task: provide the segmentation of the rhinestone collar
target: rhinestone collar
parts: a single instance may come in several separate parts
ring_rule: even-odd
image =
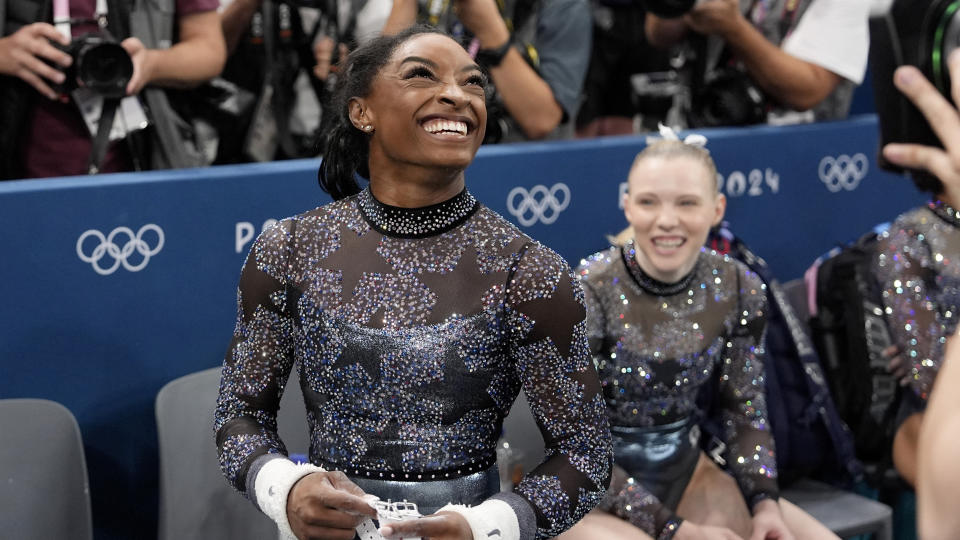
[[[693,279],[700,262],[700,257],[699,257],[692,270],[678,281],[674,283],[666,283],[649,276],[641,267],[636,259],[636,250],[634,240],[630,240],[621,247],[622,258],[629,273],[640,288],[649,293],[659,296],[671,296],[689,287]]]
[[[358,206],[364,218],[372,228],[387,236],[402,238],[422,238],[440,234],[450,230],[466,221],[479,207],[479,202],[465,189],[451,199],[430,206],[415,208],[405,208],[388,205],[377,200],[368,187],[358,194]]]
[[[934,200],[929,203],[929,208],[939,217],[954,227],[960,227],[960,211],[946,203],[940,200]]]

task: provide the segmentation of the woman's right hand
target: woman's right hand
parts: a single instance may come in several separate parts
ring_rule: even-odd
[[[301,540],[352,540],[355,536],[355,529],[365,517],[376,518],[376,510],[362,497],[366,494],[340,471],[320,471],[308,475],[297,481],[291,489],[287,499],[287,515],[290,526],[297,538]]]
[[[730,529],[723,527],[701,525],[687,521],[683,521],[677,530],[674,536],[675,540],[744,540]]]

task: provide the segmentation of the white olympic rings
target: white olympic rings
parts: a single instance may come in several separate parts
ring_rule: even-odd
[[[868,170],[868,160],[865,154],[857,153],[851,156],[844,154],[837,157],[827,156],[821,160],[818,169],[820,179],[831,193],[836,193],[844,190],[851,191],[856,189],[861,181],[866,177]]]
[[[554,223],[561,212],[567,208],[571,199],[571,193],[567,185],[561,182],[555,184],[549,189],[543,185],[535,185],[529,191],[525,188],[520,186],[513,188],[509,193],[507,199],[507,210],[516,217],[521,225],[530,226],[539,221],[547,225]]]
[[[81,234],[76,244],[76,251],[78,256],[83,262],[90,263],[95,271],[101,275],[109,275],[115,272],[121,265],[131,272],[137,272],[145,268],[151,257],[159,253],[165,242],[164,232],[158,225],[150,223],[141,227],[135,235],[130,228],[123,226],[116,228],[106,236],[101,232],[95,229],[88,230]],[[96,238],[99,242],[89,255],[85,253],[83,247],[84,241],[91,237]],[[157,245],[151,248],[143,238],[147,231],[153,231],[157,236]],[[136,251],[142,256],[142,260],[134,265],[127,260]],[[102,259],[108,255],[114,260],[110,266],[104,267],[99,264]],[[128,239],[121,247],[115,241],[118,235],[125,235]]]

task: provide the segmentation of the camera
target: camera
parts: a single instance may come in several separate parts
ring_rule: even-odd
[[[947,62],[950,53],[960,45],[960,4],[955,0],[895,0],[886,14],[872,18],[870,22],[871,48],[870,63],[876,108],[879,120],[881,145],[894,142],[942,146],[918,109],[896,89],[893,83],[893,72],[901,65],[917,66],[951,104],[951,84]],[[901,174],[904,170],[886,161],[881,154],[879,158],[880,167]],[[912,171],[915,177],[921,177],[929,173]]]
[[[714,71],[699,90],[695,89],[692,98],[692,106],[688,116],[689,126],[694,127],[743,126],[765,123],[767,119],[767,100],[763,91],[758,88],[745,72],[731,67],[725,67]]]
[[[126,87],[134,73],[132,60],[126,50],[108,35],[99,33],[89,33],[75,38],[65,47],[57,45],[73,58],[72,64],[64,69],[65,81],[59,90],[66,93],[79,87],[88,88],[105,97],[114,98],[123,98],[126,93]]]

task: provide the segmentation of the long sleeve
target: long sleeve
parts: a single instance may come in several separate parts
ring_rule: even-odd
[[[911,365],[910,387],[922,399],[927,399],[942,360],[946,337],[939,317],[935,298],[936,276],[929,247],[920,239],[924,236],[910,229],[898,228],[884,237],[879,242],[876,269],[881,286],[885,311],[893,342],[901,348],[901,354]]]
[[[506,289],[506,306],[510,353],[518,376],[546,445],[546,460],[523,478],[512,495],[526,501],[534,509],[537,539],[553,537],[568,529],[601,501],[609,484],[612,456],[609,430],[599,380],[592,362],[587,341],[584,302],[580,285],[568,267],[558,255],[538,244],[533,244],[524,253]],[[522,508],[518,513],[523,528]]]
[[[292,220],[286,220],[261,234],[252,247],[241,274],[238,291],[237,319],[234,334],[225,358],[215,416],[216,440],[221,468],[228,481],[238,490],[253,499],[250,469],[255,460],[267,454],[286,454],[286,449],[278,436],[276,416],[281,396],[293,364],[293,320],[287,292],[287,282]]]
[[[739,283],[740,312],[732,323],[732,331],[725,344],[720,367],[720,386],[718,396],[727,448],[728,464],[750,508],[763,498],[778,498],[777,472],[773,438],[767,421],[763,365],[764,354],[763,343],[766,326],[766,287],[755,273],[741,269]]]

